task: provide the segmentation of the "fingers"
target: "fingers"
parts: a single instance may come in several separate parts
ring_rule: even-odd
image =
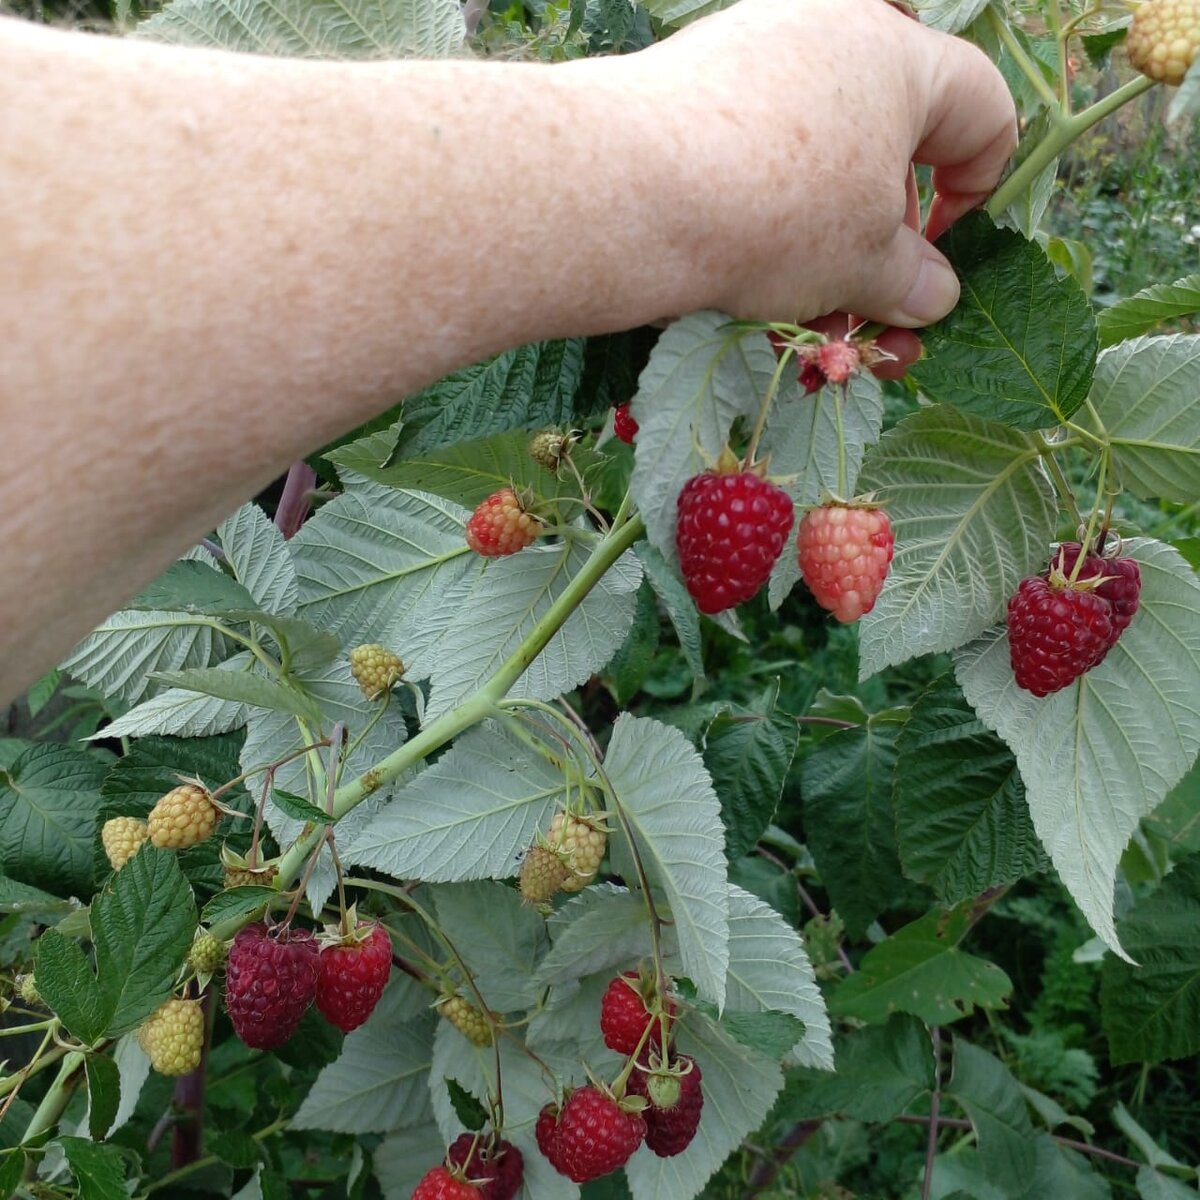
[[[862,294],[852,298],[848,307],[870,320],[903,327],[916,327],[928,325],[946,315],[958,301],[959,282],[947,260],[918,232],[905,225],[898,230],[878,261],[864,264]]]

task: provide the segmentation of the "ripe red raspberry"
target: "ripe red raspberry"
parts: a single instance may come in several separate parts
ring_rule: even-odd
[[[614,408],[614,434],[618,439],[627,444],[632,445],[639,429],[639,425],[632,415],[629,404],[624,404]]]
[[[540,1152],[558,1170],[558,1147],[559,1143],[558,1128],[560,1109],[558,1105],[551,1103],[544,1106],[539,1113],[535,1126],[535,1138]]]
[[[338,944],[321,946],[319,957],[315,1002],[320,1012],[330,1022],[347,1033],[360,1026],[374,1009],[387,983],[391,967],[391,939],[382,925],[363,921],[349,937]]]
[[[750,471],[728,474],[709,472],[686,481],[677,499],[676,545],[686,587],[702,613],[714,614],[733,607],[753,597],[765,583],[782,550],[793,523],[793,503],[786,493]]]
[[[605,1045],[621,1054],[630,1055],[637,1051],[645,1030],[649,1026],[650,1032],[642,1051],[649,1047],[661,1048],[661,1021],[652,1012],[657,991],[653,978],[647,978],[636,972],[625,972],[612,980],[605,991],[601,1004],[600,1025]],[[668,1014],[668,1028],[675,1009],[674,1003],[668,998],[663,1006]]]
[[[1111,605],[1092,591],[1057,584],[1040,577],[1024,579],[1008,604],[1007,617],[1012,669],[1018,686],[1041,698],[1067,686],[1099,662],[1112,645]]]
[[[460,1169],[465,1177],[477,1187],[483,1200],[513,1200],[524,1180],[524,1161],[520,1150],[508,1141],[499,1140],[492,1144],[485,1138],[477,1134],[465,1133],[458,1137],[448,1150],[447,1158],[451,1165]]]
[[[648,1104],[642,1115],[646,1125],[646,1144],[658,1157],[672,1157],[686,1149],[693,1139],[699,1125],[703,1103],[701,1072],[699,1066],[689,1056],[678,1056],[670,1066],[658,1071],[643,1071],[640,1066],[633,1071],[626,1086],[629,1093],[647,1098]]]
[[[465,530],[466,541],[472,550],[484,557],[506,556],[516,553],[532,544],[541,533],[541,522],[534,516],[525,510],[517,494],[510,486],[499,490],[482,501],[467,522]]]
[[[812,394],[821,390],[827,381],[826,377],[817,362],[810,360],[802,360],[798,376],[800,384],[807,394]]]
[[[817,602],[842,623],[855,622],[872,609],[886,578],[893,554],[894,539],[887,515],[882,510],[835,503],[808,510],[801,521],[798,533],[798,561],[802,576]]]
[[[412,1195],[412,1200],[476,1200],[483,1195],[479,1188],[469,1183],[442,1163],[427,1172],[418,1183]]]
[[[858,346],[852,342],[843,340],[834,340],[819,345],[816,350],[815,361],[818,368],[829,382],[835,384],[844,384],[858,372],[862,364],[862,356]]]
[[[646,1127],[640,1113],[630,1111],[594,1086],[589,1085],[575,1090],[564,1104],[553,1129],[545,1119],[548,1109],[543,1109],[535,1130],[539,1146],[556,1170],[578,1184],[601,1177],[624,1165],[645,1139]]]
[[[289,1041],[313,999],[317,986],[318,946],[311,932],[289,928],[279,931],[258,923],[244,927],[235,938],[227,960],[226,1006],[235,1031],[245,1044],[254,1048],[271,1049]]]
[[[1094,587],[1095,593],[1110,604],[1113,627],[1112,641],[1113,645],[1131,622],[1139,607],[1141,581],[1139,565],[1133,559],[1089,554],[1080,570],[1077,579],[1087,580],[1101,575],[1104,581]],[[1051,569],[1058,567],[1065,577],[1071,577],[1082,546],[1078,543],[1063,543],[1052,558]]]

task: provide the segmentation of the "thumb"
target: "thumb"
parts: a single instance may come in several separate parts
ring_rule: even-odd
[[[925,326],[943,317],[953,309],[959,298],[959,282],[948,261],[918,231],[902,226],[885,249],[874,270],[867,273],[870,282],[868,293],[851,301],[846,307],[868,319],[892,326],[911,327]]]

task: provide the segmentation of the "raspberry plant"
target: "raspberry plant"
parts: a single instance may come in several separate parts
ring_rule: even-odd
[[[1070,80],[1072,56],[1118,54],[1127,17],[1056,0],[1024,6],[918,2],[921,19],[974,40],[1002,64],[1023,113],[1025,136],[1007,181],[940,243],[964,282],[959,309],[924,335],[926,357],[884,395],[872,329],[833,342],[790,322],[744,324],[704,311],[654,331],[525,345],[455,373],[316,457],[324,502],[289,541],[257,505],[246,505],[74,650],[62,667],[110,713],[100,747],[0,741],[0,859],[10,1052],[0,1082],[0,1191],[26,1196],[281,1195],[327,1188],[356,1197],[500,1195],[569,1200],[600,1174],[636,1199],[821,1194],[855,1169],[842,1131],[867,1124],[874,1140],[914,1134],[895,1195],[1105,1196],[1107,1173],[1146,1199],[1195,1193],[1195,1140],[1141,1127],[1123,1104],[1084,1114],[1100,1052],[1117,1076],[1200,1052],[1198,997],[1200,596],[1194,516],[1200,497],[1200,338],[1185,323],[1200,307],[1200,276],[1168,280],[1097,312],[1086,295],[1088,247],[1041,229],[1059,158],[1098,122],[1155,85],[1140,73],[1083,109]],[[172,0],[137,35],[253,51],[327,53],[452,54],[470,39],[454,0],[348,9],[327,0]],[[490,16],[472,44],[553,58],[638,48],[713,5],[699,0],[594,1]],[[1044,698],[1017,685],[1004,615],[1013,596],[1053,586],[1089,597],[1104,643]],[[1015,955],[979,953],[988,931],[1031,912],[1030,894],[1056,896],[1062,918],[1039,1007],[1099,1020],[1105,1042],[1070,1047],[999,1025],[1027,986]],[[769,502],[771,529],[734,530],[697,595],[676,537],[681,495],[723,474]],[[865,602],[838,609],[860,576],[821,576],[816,597],[852,624],[838,630],[801,585],[805,532],[833,511],[871,515],[877,546]],[[1194,115],[1200,94],[1192,0],[1149,0],[1132,56],[1176,84],[1170,119]],[[750,548],[757,568],[731,604],[706,602],[729,562]],[[603,1018],[606,988],[620,978],[634,1017]],[[830,679],[812,679],[811,649],[824,643]],[[183,1074],[174,1085],[149,1077],[151,1061]],[[754,670],[727,671],[747,638]]]

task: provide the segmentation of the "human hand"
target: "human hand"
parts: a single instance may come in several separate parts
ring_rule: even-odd
[[[945,315],[958,300],[958,283],[950,267],[917,228],[910,163],[932,164],[935,196],[925,230],[931,239],[993,190],[1017,141],[1014,106],[1006,85],[987,57],[966,42],[927,29],[879,0],[742,0],[735,7],[699,22],[627,60],[634,86],[655,95],[676,153],[678,191],[663,201],[677,208],[694,273],[682,285],[681,311],[710,306],[747,319],[806,320],[839,310],[894,326],[919,327]]]

